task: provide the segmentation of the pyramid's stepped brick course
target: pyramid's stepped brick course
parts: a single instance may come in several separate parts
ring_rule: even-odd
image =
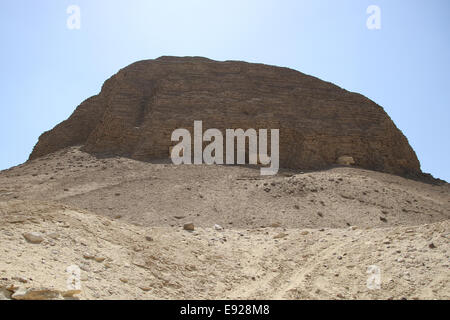
[[[353,157],[357,166],[402,175],[421,174],[419,161],[405,137],[380,106],[360,94],[348,92],[332,84],[287,68],[233,61],[219,62],[203,58],[188,58],[162,57],[155,60],[138,61],[123,69],[106,81],[99,94],[84,101],[75,111],[70,118],[42,135],[29,158],[33,159],[71,145],[84,145],[84,150],[94,153],[121,155],[143,160],[166,157],[171,143],[171,132],[177,128],[192,129],[194,120],[203,120],[203,129],[214,128],[224,130],[228,128],[280,128],[280,165],[284,167],[306,169],[321,169],[335,163],[337,158],[344,155]]]

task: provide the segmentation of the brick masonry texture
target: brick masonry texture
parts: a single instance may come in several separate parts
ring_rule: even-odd
[[[167,158],[173,130],[179,128],[193,129],[194,120],[203,120],[203,129],[218,128],[224,132],[228,128],[280,129],[280,167],[309,170],[326,168],[334,164],[340,156],[351,156],[358,167],[402,175],[421,175],[420,164],[415,153],[406,138],[380,106],[360,94],[349,92],[333,84],[291,69],[260,64],[232,61],[219,62],[199,57],[161,57],[154,60],[139,61],[124,68],[105,82],[100,93],[84,101],[67,120],[41,135],[29,159],[34,159],[69,146],[82,145],[85,151],[96,154],[125,156],[140,160]]]

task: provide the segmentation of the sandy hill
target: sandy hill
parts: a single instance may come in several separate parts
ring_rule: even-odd
[[[120,157],[97,158],[73,146],[0,173],[0,239],[1,243],[0,282],[5,298],[15,294],[15,298],[79,298],[94,299],[127,298],[134,299],[209,298],[354,299],[449,298],[449,213],[450,201],[448,184],[434,185],[377,172],[347,167],[338,167],[316,172],[283,171],[277,176],[262,179],[257,168],[241,166],[177,166],[167,163],[148,163]],[[81,293],[67,292],[67,269],[71,264],[81,267]],[[381,290],[369,290],[366,286],[369,265],[379,266],[382,278]],[[23,236],[34,231],[41,237],[40,243],[31,243]],[[186,223],[193,223],[196,229],[191,232],[182,229]],[[216,230],[215,224],[220,225],[224,230]]]
[[[0,176],[4,182],[2,200],[16,199],[27,200],[47,200],[56,201],[107,216],[146,226],[179,226],[189,220],[200,226],[207,227],[217,224],[242,228],[266,227],[276,223],[283,227],[308,228],[336,228],[357,225],[363,227],[382,227],[400,225],[415,225],[440,221],[449,217],[449,184],[430,184],[372,171],[346,167],[337,167],[321,171],[306,172],[283,170],[276,176],[261,176],[258,167],[244,166],[172,165],[169,160],[150,163],[120,157],[98,158],[82,151],[76,146],[37,159],[3,172]]]

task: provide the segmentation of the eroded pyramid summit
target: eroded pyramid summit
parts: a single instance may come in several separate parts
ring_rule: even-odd
[[[416,175],[421,173],[419,160],[406,138],[380,106],[360,94],[349,92],[333,84],[288,68],[235,61],[220,62],[198,57],[161,57],[154,60],[139,61],[124,68],[105,82],[100,93],[82,102],[70,117],[51,130],[42,134],[29,159],[34,159],[69,146],[83,145],[83,150],[91,153],[126,156],[134,159],[143,160],[168,157],[172,132],[178,128],[193,129],[194,120],[202,120],[204,128],[217,128],[224,131],[229,128],[280,129],[280,166],[285,168],[312,169],[322,169],[334,164],[340,156],[351,156],[358,167],[402,175]]]

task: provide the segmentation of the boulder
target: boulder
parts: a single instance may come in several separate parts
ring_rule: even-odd
[[[184,224],[183,229],[187,231],[194,231],[195,229],[195,227],[193,223],[186,223],[188,224]]]
[[[337,164],[342,165],[351,165],[355,164],[353,157],[349,156],[340,156],[336,161]]]
[[[35,232],[28,232],[23,234],[24,238],[30,243],[37,244],[41,243],[44,239],[43,235],[41,233]]]
[[[57,300],[62,299],[60,292],[56,290],[47,288],[26,288],[20,287],[11,297],[15,300]]]

